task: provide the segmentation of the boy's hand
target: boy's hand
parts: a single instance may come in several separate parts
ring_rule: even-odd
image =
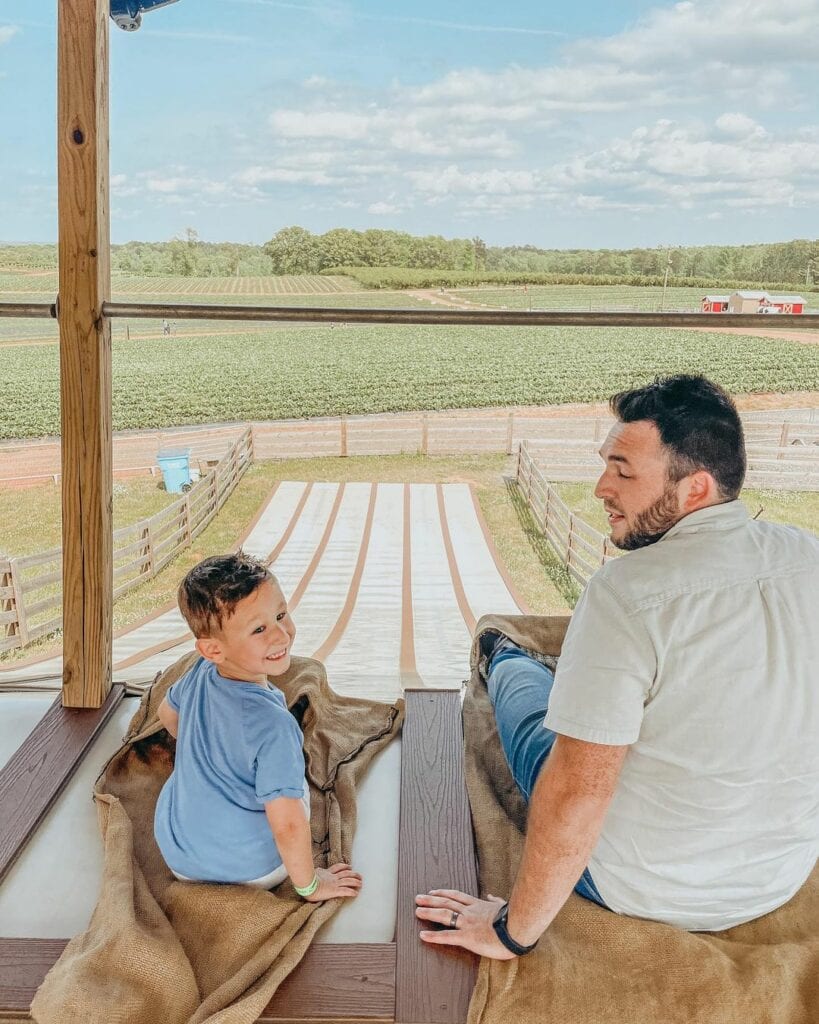
[[[316,868],[316,874],[319,880],[318,888],[311,896],[306,897],[306,901],[315,903],[334,898],[347,898],[356,896],[362,885],[362,876],[351,869],[349,865],[342,863],[337,863],[328,869]]]

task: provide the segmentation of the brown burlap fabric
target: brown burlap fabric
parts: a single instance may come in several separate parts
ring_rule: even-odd
[[[122,747],[106,767],[95,789],[104,848],[104,872],[99,899],[88,929],[72,940],[44,981],[31,1005],[32,1016],[41,1024],[63,1024],[122,1021],[132,1024],[244,1024],[257,1018],[284,979],[300,961],[319,928],[339,909],[339,899],[316,905],[300,900],[288,881],[271,893],[234,885],[216,885],[176,882],[162,859],[153,836],[153,814],[158,793],[173,768],[173,742],[157,720],[156,710],[168,686],[185,672],[197,655],[188,655],[166,671],[145,695]],[[403,701],[392,705],[338,696],[329,689],[323,667],[313,660],[294,658],[288,673],[275,680],[302,725],[311,798],[311,817],[315,864],[322,866],[349,859],[356,820],[355,787],[373,756],[398,734],[403,717]]]
[[[817,1024],[819,1020],[819,867],[789,904],[755,921],[718,933],[689,933],[667,925],[616,915],[572,894],[531,955],[510,962],[482,961],[469,1015],[469,1024],[530,1024],[553,1021],[563,1024]],[[472,658],[473,671],[464,707],[466,774],[476,836],[482,892],[509,896],[520,856],[525,825],[525,808],[503,757],[481,669],[487,644],[500,631],[530,650],[558,656],[568,619],[529,616],[505,617],[484,616],[478,624]]]

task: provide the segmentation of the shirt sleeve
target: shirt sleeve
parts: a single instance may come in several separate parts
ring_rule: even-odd
[[[555,732],[590,742],[615,745],[626,745],[635,742],[639,735],[646,702],[657,671],[657,656],[650,638],[638,615],[630,611],[605,577],[598,573],[590,580],[572,616],[558,664],[544,725]]]
[[[188,681],[192,673],[188,672],[169,687],[165,694],[165,698],[170,706],[178,713],[180,709],[181,704]]]
[[[262,804],[281,797],[300,799],[304,795],[305,780],[305,764],[303,750],[303,738],[296,721],[286,709],[276,709],[276,713],[264,719],[264,728],[260,730],[261,721],[256,723],[254,744],[255,748],[255,792],[257,798]]]

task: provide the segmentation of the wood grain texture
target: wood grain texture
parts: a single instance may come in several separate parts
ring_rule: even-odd
[[[260,1017],[259,1021],[279,1021],[291,1019],[345,1020],[349,1019],[376,1020],[394,1020],[395,1001],[396,944],[318,944],[311,947],[295,971],[286,979]]]
[[[110,296],[108,150],[108,0],[62,0],[58,7],[58,170],[60,378],[61,395],[63,563],[63,703],[68,707],[100,707],[111,686],[112,644],[112,528],[111,330],[109,320],[102,315],[102,305]]]
[[[394,944],[325,944],[311,947],[302,961],[260,1016],[259,1021],[281,1024],[289,1020],[331,1020],[392,1021],[394,1009],[396,949]],[[16,939],[0,939],[0,1013],[25,1013],[37,989],[66,946],[68,940]]]
[[[463,745],[460,694],[453,691],[407,690],[406,715],[402,741],[402,757],[397,934],[396,1021],[402,1024],[464,1024],[474,983],[478,959],[464,951],[442,947],[428,948],[417,938],[422,926],[415,916],[414,896],[434,888],[455,888],[477,895],[478,883],[471,819],[463,774]]]
[[[104,705],[99,709],[71,709],[63,707],[59,697],[0,772],[0,881],[4,877],[71,776],[123,697],[124,687],[118,685],[112,688]]]

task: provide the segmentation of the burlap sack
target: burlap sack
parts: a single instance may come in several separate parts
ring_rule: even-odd
[[[468,1024],[530,1024],[553,1021],[557,1024],[817,1024],[819,1020],[819,867],[801,890],[786,906],[755,921],[717,933],[689,933],[667,925],[616,915],[572,894],[532,954],[506,963],[483,959],[470,1008]],[[509,896],[520,858],[525,827],[525,807],[510,774],[501,749],[482,672],[487,646],[498,633],[505,633],[521,646],[545,654],[559,655],[568,618],[484,616],[478,623],[472,657],[472,674],[464,706],[466,776],[476,836],[482,892]]]
[[[105,768],[95,790],[104,848],[104,872],[99,899],[88,929],[72,940],[37,992],[30,1011],[38,1024],[63,1024],[123,1021],[133,1024],[248,1024],[255,1021],[283,980],[300,961],[319,928],[338,910],[340,900],[315,905],[299,899],[288,881],[271,893],[239,886],[183,883],[174,879],[159,853],[153,834],[154,804],[173,766],[173,741],[156,718],[156,710],[169,685],[181,676],[197,657],[186,656],[161,675],[143,699],[122,747]],[[330,691],[322,665],[309,659],[294,658],[287,674],[276,679],[304,732],[315,864],[322,866],[349,858],[356,821],[355,787],[373,756],[398,734],[403,717],[403,701],[392,705],[339,696]]]

